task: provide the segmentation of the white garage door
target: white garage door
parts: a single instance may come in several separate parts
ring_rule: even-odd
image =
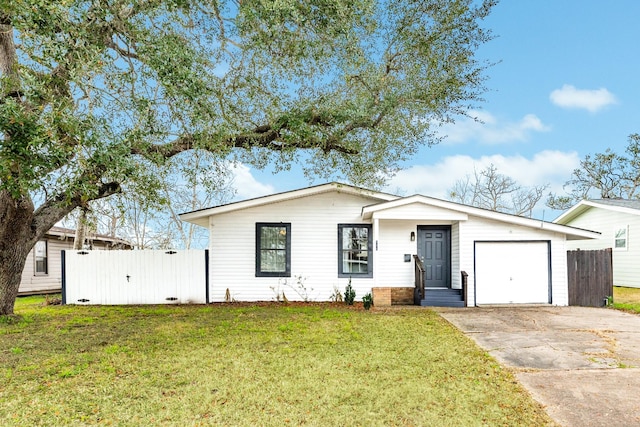
[[[549,246],[547,241],[537,242],[475,242],[476,304],[545,303],[549,303]]]

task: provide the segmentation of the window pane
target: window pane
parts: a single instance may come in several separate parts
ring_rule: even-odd
[[[34,247],[35,263],[35,273],[48,274],[47,267],[47,245],[46,241],[37,241]]]
[[[342,236],[343,242],[343,250],[350,249],[366,249],[368,244],[368,228],[354,227],[344,227]]]
[[[34,248],[36,258],[37,257],[46,257],[46,242],[44,241],[37,241]]]
[[[286,227],[261,227],[261,249],[286,249]]]
[[[342,263],[343,265],[343,273],[368,273],[368,251],[354,251],[350,250],[348,251],[343,251]]]
[[[36,272],[41,273],[45,273],[46,271],[46,263],[45,259],[36,259]]]
[[[626,248],[627,244],[627,229],[625,226],[624,228],[620,228],[615,231],[615,233],[614,244],[615,248]]]
[[[260,267],[261,272],[286,272],[286,251],[282,250],[261,250]]]

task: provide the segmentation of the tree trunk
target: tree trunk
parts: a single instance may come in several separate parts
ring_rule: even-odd
[[[0,74],[5,80],[2,96],[11,96],[18,97],[20,85],[17,71],[16,52],[13,37],[13,30],[12,26],[4,22],[5,18],[0,16]]]
[[[83,249],[84,244],[86,236],[86,232],[88,227],[87,213],[88,209],[86,208],[81,208],[76,227],[76,231],[74,241],[73,250],[79,250]]]
[[[13,314],[15,299],[18,293],[26,258],[36,242],[42,238],[52,226],[78,205],[73,203],[65,203],[61,206],[48,209],[39,208],[34,211],[34,205],[30,197],[26,195],[19,199],[13,198],[9,192],[0,190],[0,315],[8,315]]]
[[[19,288],[26,259],[33,245],[30,241],[23,238],[16,238],[12,248],[3,248],[0,252],[0,315],[9,315],[13,314],[15,301]],[[6,242],[6,237],[1,239]]]
[[[33,217],[34,207],[32,201],[28,197],[17,200],[12,198],[6,191],[0,191],[0,315],[8,315],[13,314],[14,305],[20,284],[23,270],[27,256],[37,240],[37,236],[31,226]]]
[[[13,198],[7,191],[0,190],[0,315],[8,315],[13,314],[15,299],[18,292],[25,262],[29,252],[35,243],[34,236],[35,230],[32,226],[34,207],[32,201],[28,195],[17,199]],[[13,30],[9,17],[0,13],[0,77],[4,80],[0,86],[2,101],[7,97],[20,98],[20,84],[17,70],[16,53],[13,38]],[[10,135],[4,134],[4,141],[9,139]]]

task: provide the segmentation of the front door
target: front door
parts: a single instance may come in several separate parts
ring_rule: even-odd
[[[419,258],[422,260],[425,270],[425,287],[437,287],[450,288],[450,227],[442,226],[418,226],[418,245],[417,249]]]

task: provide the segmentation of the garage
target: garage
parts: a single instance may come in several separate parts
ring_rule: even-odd
[[[476,304],[512,304],[535,303],[550,303],[550,241],[502,241],[498,242],[484,241],[476,241],[474,245],[475,249],[475,286]]]

